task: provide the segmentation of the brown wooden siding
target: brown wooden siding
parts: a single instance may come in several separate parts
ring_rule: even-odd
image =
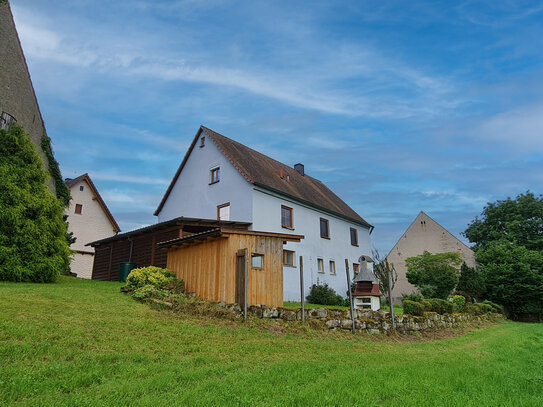
[[[263,269],[252,269],[249,257],[248,281],[248,305],[265,305],[269,307],[283,306],[283,272],[282,257],[283,239],[276,237],[234,234],[226,234],[221,237],[203,243],[169,249],[167,267],[176,273],[177,277],[184,280],[187,292],[193,292],[199,297],[215,301],[222,301],[228,303],[234,303],[236,290],[236,255],[238,250],[247,248],[249,256],[254,253],[263,254]]]

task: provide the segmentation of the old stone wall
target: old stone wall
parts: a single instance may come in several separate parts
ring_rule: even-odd
[[[476,323],[486,321],[494,321],[503,320],[504,316],[500,314],[473,315],[467,314],[452,314],[442,315],[432,312],[428,312],[423,316],[400,315],[395,317],[397,331],[403,333],[413,333],[439,329],[459,328],[469,323]],[[366,310],[355,310],[355,326],[357,330],[364,331],[371,334],[386,333],[392,329],[391,313]],[[306,320],[317,320],[322,322],[323,327],[330,329],[352,329],[351,310],[337,310],[322,308],[305,310]],[[287,321],[302,321],[302,309],[269,308],[252,306],[248,308],[248,313],[261,318],[280,319]],[[219,302],[218,306],[236,314],[242,312],[241,307],[237,304],[227,305]]]

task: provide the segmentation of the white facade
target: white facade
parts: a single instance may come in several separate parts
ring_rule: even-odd
[[[219,205],[230,203],[230,220],[251,222],[253,230],[304,235],[304,239],[299,243],[288,242],[283,249],[294,251],[294,265],[284,267],[284,301],[300,301],[299,257],[303,256],[305,298],[312,284],[326,283],[344,298],[347,294],[347,284],[344,260],[348,259],[351,279],[353,278],[353,266],[361,255],[371,255],[370,232],[369,228],[324,211],[318,210],[311,206],[261,187],[254,186],[245,179],[234,166],[220,151],[211,140],[206,140],[204,146],[200,148],[200,140],[194,147],[158,215],[158,221],[162,222],[181,216],[198,218],[217,219]],[[293,228],[283,228],[281,222],[281,205],[292,208]],[[329,224],[329,239],[320,237],[320,218],[327,219]],[[212,184],[211,170],[220,167],[220,181]],[[358,236],[358,247],[351,244],[350,228],[356,229]],[[317,259],[321,259],[325,269],[319,273]],[[335,275],[331,270],[331,262],[335,263]]]
[[[88,243],[114,235],[117,231],[99,202],[96,195],[87,181],[84,178],[70,186],[70,191],[72,199],[65,213],[68,217],[68,231],[73,233],[76,238],[76,242],[69,247],[75,252],[70,266],[71,272],[76,274],[77,277],[91,279],[94,256],[94,248],[85,246]]]

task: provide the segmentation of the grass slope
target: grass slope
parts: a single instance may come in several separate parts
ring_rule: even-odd
[[[506,323],[443,341],[413,343],[369,340],[366,336],[337,333],[311,337],[274,334],[235,323],[221,324],[156,310],[119,293],[120,284],[85,281],[63,277],[59,283],[47,285],[0,283],[0,405],[64,406],[235,405],[256,406],[307,405],[494,406],[543,406],[543,325]]]

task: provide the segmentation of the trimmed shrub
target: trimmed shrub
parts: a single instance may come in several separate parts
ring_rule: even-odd
[[[169,292],[163,289],[159,289],[152,285],[145,285],[136,289],[131,293],[132,297],[140,300],[151,299],[149,298],[158,299],[165,299]]]
[[[488,304],[481,303],[477,303],[475,304],[467,304],[465,307],[465,312],[472,315],[481,315],[491,313],[493,312],[493,307]]]
[[[402,303],[404,314],[414,315],[416,316],[420,316],[422,315],[424,311],[424,307],[421,303],[409,300],[403,300]]]
[[[488,300],[486,300],[481,303],[484,304],[488,305],[492,307],[492,312],[497,313],[503,314],[504,312],[504,310],[502,306]]]
[[[130,290],[134,291],[145,286],[150,286],[155,288],[177,292],[184,292],[184,280],[177,280],[174,273],[170,270],[152,266],[146,267],[133,269],[128,276],[126,281],[126,285]]]
[[[421,303],[423,307],[424,311],[431,311],[432,309],[432,303],[428,300],[422,300]]]
[[[344,299],[325,283],[321,285],[319,284],[314,284],[311,286],[310,293],[306,298],[308,302],[313,304],[328,305],[344,305]]]
[[[407,300],[417,302],[421,302],[423,299],[422,295],[418,294],[407,294],[409,295],[404,295],[402,296],[402,300]]]
[[[454,312],[454,304],[451,302],[441,299],[435,298],[434,298],[426,300],[431,304],[431,311],[440,314],[449,314]]]
[[[466,299],[464,296],[460,295],[454,295],[451,301],[454,305],[454,311],[459,313],[462,312],[463,312],[465,304],[466,304]]]

